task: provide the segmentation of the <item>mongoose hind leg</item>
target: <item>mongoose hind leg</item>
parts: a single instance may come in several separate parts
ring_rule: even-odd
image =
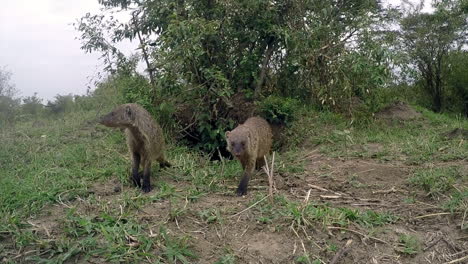
[[[172,167],[172,164],[168,162],[165,158],[162,158],[158,160],[159,164],[160,164],[160,168],[163,168]]]
[[[262,170],[262,167],[265,166],[265,160],[263,155],[262,157],[261,157],[256,160],[256,164],[255,166],[256,170]]]
[[[152,188],[151,189],[150,179],[151,169],[151,164],[146,163],[145,166],[143,173],[143,180],[142,189],[144,193],[150,192]]]
[[[135,152],[133,153],[132,154],[133,158],[132,169],[132,176],[131,181],[133,182],[134,186],[141,187],[141,173],[138,172],[141,159],[141,157],[139,153]]]

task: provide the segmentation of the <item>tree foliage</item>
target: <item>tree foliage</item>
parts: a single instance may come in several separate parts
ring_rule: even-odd
[[[127,74],[135,68],[115,48],[117,42],[127,39],[139,41],[137,57],[145,62],[150,85],[130,86],[125,93],[129,101],[142,101],[156,108],[164,104],[163,109],[190,110],[189,120],[181,120],[183,132],[202,143],[201,148],[213,150],[223,145],[224,130],[229,129],[236,123],[244,120],[233,120],[229,113],[239,105],[234,99],[241,93],[246,100],[259,100],[271,94],[300,99],[304,103],[337,110],[345,109],[351,97],[358,97],[365,101],[374,99],[374,91],[383,86],[389,75],[389,54],[380,36],[382,26],[389,18],[378,0],[359,0],[355,1],[333,0],[295,0],[281,1],[259,0],[196,0],[149,0],[145,1],[127,0],[99,0],[107,11],[104,15],[85,15],[77,24],[83,43],[82,48],[88,51],[101,51],[112,73],[128,66]],[[110,10],[128,13],[128,21],[118,22],[109,16]],[[133,73],[127,76],[138,79],[137,75]]]
[[[435,4],[436,10],[432,13],[427,13],[421,12],[421,6],[406,14],[401,20],[400,43],[402,49],[408,58],[412,68],[416,70],[416,79],[422,81],[422,86],[432,99],[432,109],[439,113],[443,108],[443,100],[445,95],[446,89],[445,83],[448,77],[446,69],[450,52],[460,50],[467,42],[468,23],[467,16],[468,12],[463,8],[467,6],[467,1],[442,1]]]
[[[16,114],[16,112],[20,102],[19,98],[17,96],[17,91],[15,87],[11,82],[11,73],[4,68],[0,68],[0,125],[5,125],[5,124],[13,122]]]

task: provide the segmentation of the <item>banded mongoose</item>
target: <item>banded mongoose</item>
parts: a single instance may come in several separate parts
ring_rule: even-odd
[[[125,132],[127,145],[132,158],[132,175],[131,179],[134,185],[140,187],[145,192],[151,191],[150,177],[151,171],[151,161],[158,161],[161,167],[167,167],[172,165],[164,157],[165,146],[163,132],[160,126],[144,108],[137,104],[124,104],[117,107],[110,113],[101,117],[99,121],[100,124],[110,127],[124,128]],[[139,171],[140,164],[143,168],[143,181],[141,184],[141,174]]]
[[[238,126],[233,130],[226,132],[227,148],[240,162],[244,170],[243,175],[236,192],[239,196],[247,194],[247,188],[249,180],[255,169],[260,169],[264,164],[264,156],[270,153],[272,142],[272,131],[270,126],[266,120],[260,117],[252,117],[247,119],[245,123]]]

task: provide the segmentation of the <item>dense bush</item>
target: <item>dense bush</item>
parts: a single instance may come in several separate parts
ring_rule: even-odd
[[[271,123],[289,125],[297,116],[297,112],[300,106],[299,100],[291,98],[287,98],[275,96],[270,96],[258,103],[259,109],[263,117]]]
[[[137,38],[140,43],[141,56],[146,65],[148,79],[133,73],[120,79],[125,102],[137,102],[149,109],[164,123],[173,122],[172,114],[176,115],[183,134],[195,141],[200,148],[212,152],[224,144],[223,132],[242,120],[232,115],[245,105],[236,103],[235,96],[242,92],[247,102],[262,101],[263,96],[273,95],[300,98],[305,103],[337,110],[351,98],[356,96],[365,101],[388,78],[388,56],[378,36],[381,22],[388,20],[377,0],[343,1],[297,1],[275,2],[262,0],[184,1],[155,0],[151,1],[105,0],[99,2],[110,10],[124,10],[132,6],[132,19],[120,23],[113,18],[106,19],[105,15],[85,15],[76,26],[82,34],[83,50],[102,52],[110,72],[114,74],[133,62],[132,58],[125,60],[114,45],[121,40]],[[278,105],[282,99],[268,99],[263,105],[272,122],[290,122],[290,98]]]
[[[21,106],[21,112],[26,115],[32,117],[36,117],[40,115],[44,112],[44,106],[42,103],[42,99],[41,99],[37,96],[37,92],[32,96],[26,97],[22,99],[24,101],[23,102]]]
[[[74,106],[74,98],[72,94],[68,94],[70,95],[57,95],[54,97],[55,101],[48,101],[47,105],[45,106],[54,114],[60,114],[67,113],[72,111]]]
[[[384,8],[381,1],[373,0],[343,1],[339,0],[300,1],[236,0],[189,0],[181,1],[159,0],[140,1],[130,0],[103,0],[99,3],[107,9],[102,15],[86,14],[75,26],[81,32],[82,48],[88,52],[95,51],[101,52],[109,72],[118,76],[118,82],[125,102],[138,102],[148,109],[166,126],[178,127],[180,132],[202,149],[212,152],[224,145],[223,131],[243,121],[237,113],[249,105],[258,105],[271,122],[290,122],[292,109],[287,98],[297,98],[304,104],[327,110],[351,112],[354,105],[358,107],[356,116],[369,116],[388,101],[394,93],[388,88],[392,86],[390,77],[399,78],[391,69],[395,58],[405,61],[406,67],[415,69],[413,60],[403,60],[398,51],[406,47],[407,55],[420,49],[411,49],[409,45],[397,47],[394,40],[411,39],[413,27],[425,24],[416,18],[429,18],[427,25],[435,25],[430,16],[408,13],[397,30],[394,23],[402,13],[390,8]],[[128,58],[118,51],[115,44],[125,39],[139,41],[138,53]],[[114,11],[128,10],[131,6],[131,19],[119,23],[110,13]],[[451,2],[438,5],[438,10],[449,10],[440,17],[450,17],[452,7]],[[144,62],[147,74],[141,75],[135,71],[138,59]],[[247,107],[246,112],[250,114],[256,112]],[[238,100],[239,94],[243,95],[242,104]],[[405,69],[402,62],[399,69]]]

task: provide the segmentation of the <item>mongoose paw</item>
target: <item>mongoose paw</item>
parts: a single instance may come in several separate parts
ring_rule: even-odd
[[[246,188],[243,188],[239,187],[236,192],[237,196],[242,196],[247,194],[247,192]]]
[[[145,193],[147,193],[151,191],[152,190],[151,185],[146,185],[145,187],[145,184],[142,188],[142,191]]]

